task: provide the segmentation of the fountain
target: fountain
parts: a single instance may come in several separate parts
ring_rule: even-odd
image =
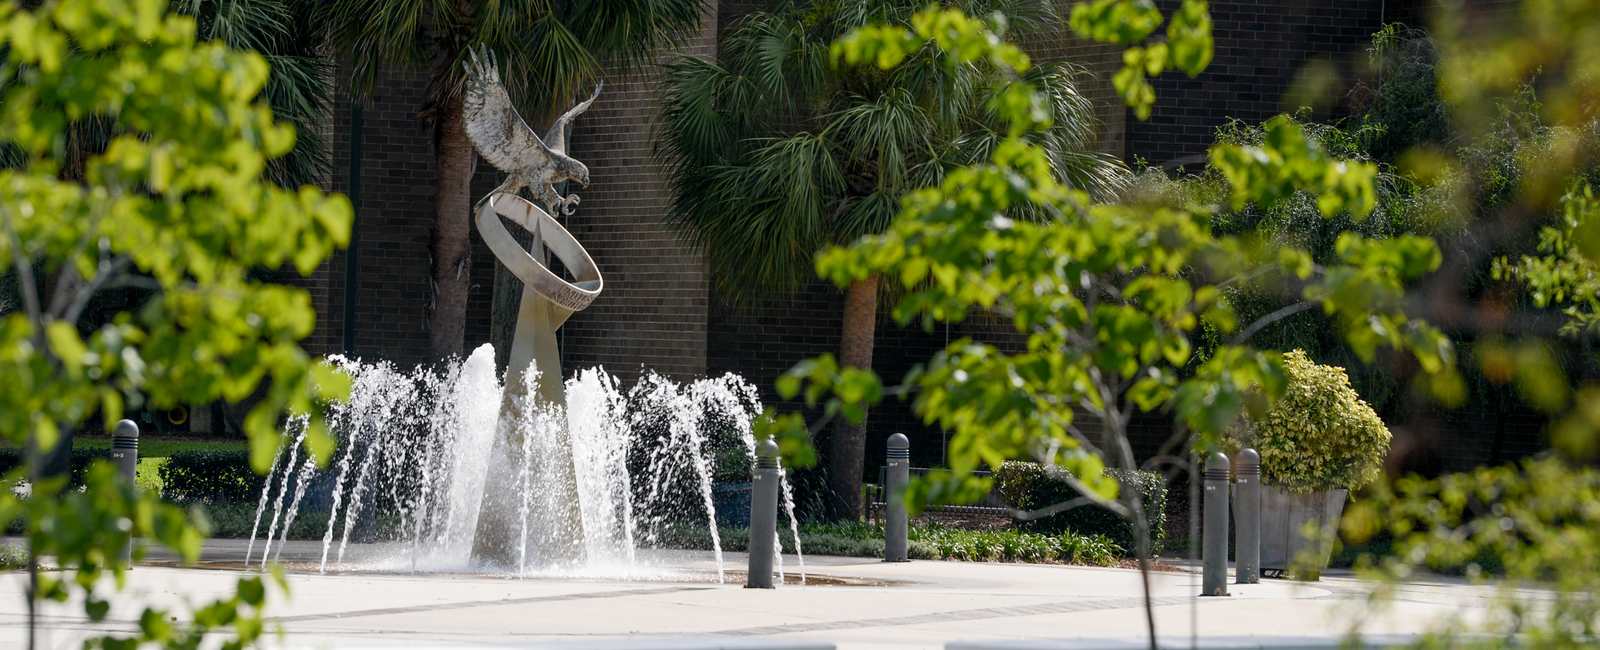
[[[266,536],[250,543],[252,565],[263,565],[281,551],[288,529],[313,493],[330,512],[318,569],[640,578],[672,573],[672,566],[654,565],[638,551],[674,543],[692,525],[717,538],[711,487],[713,450],[737,447],[753,462],[755,442],[750,425],[763,409],[755,388],[734,374],[681,384],[651,373],[625,392],[618,380],[599,369],[581,370],[564,383],[564,407],[533,399],[504,397],[512,391],[496,379],[493,348],[484,344],[463,362],[400,372],[387,362],[367,363],[335,355],[328,360],[353,380],[350,399],[329,406],[329,423],[340,444],[326,468],[308,462],[298,448],[305,420],[296,419],[258,501],[257,526],[265,524]],[[511,549],[510,562],[475,555],[484,508],[512,515],[499,539]],[[571,487],[548,484],[529,460],[563,444],[574,461]],[[357,528],[380,519],[384,553],[346,563],[345,556]],[[786,485],[781,498],[797,548],[799,542],[791,495]],[[498,407],[508,402],[517,406],[509,421],[500,421]],[[582,561],[571,560],[572,548],[581,550]]]
[[[517,194],[530,185],[546,205],[570,215],[579,198],[557,194],[553,184],[569,180],[588,185],[588,168],[565,154],[565,126],[593,103],[599,91],[561,116],[542,139],[519,118],[500,80],[496,62],[487,51],[470,56],[462,120],[479,153],[508,174],[508,180],[482,201],[475,223],[491,251],[525,285],[504,380],[496,375],[493,347],[484,344],[464,360],[402,373],[386,362],[368,363],[337,356],[328,360],[353,380],[350,399],[329,407],[330,424],[340,441],[333,464],[322,470],[298,452],[303,430],[279,454],[257,505],[256,530],[273,503],[259,563],[266,564],[281,525],[280,552],[306,495],[325,499],[330,512],[319,570],[342,566],[354,531],[384,518],[390,553],[359,568],[529,575],[602,575],[633,578],[643,566],[638,550],[663,544],[694,519],[708,528],[720,582],[723,574],[709,454],[714,446],[738,445],[753,468],[756,447],[751,425],[762,409],[755,389],[734,374],[683,385],[650,373],[624,394],[617,380],[600,369],[583,370],[564,382],[555,330],[598,297],[604,285],[597,265],[572,235],[545,210]],[[800,542],[791,489],[784,481],[782,493],[797,551]],[[530,250],[519,245],[501,222],[502,216],[534,235]],[[545,250],[560,259],[573,281],[551,270]],[[250,563],[256,543],[254,531],[245,562]]]
[[[548,531],[535,547],[544,560],[581,565],[585,560],[583,521],[576,506],[578,490],[572,445],[566,443],[564,422],[565,394],[555,331],[575,312],[585,309],[603,290],[603,280],[596,264],[571,234],[547,212],[518,195],[521,188],[531,185],[547,204],[569,214],[578,197],[560,197],[553,184],[569,180],[588,184],[588,169],[566,154],[566,125],[593,104],[600,91],[560,116],[542,139],[519,117],[500,79],[497,62],[486,48],[465,62],[468,81],[463,107],[462,122],[480,155],[508,174],[506,182],[482,201],[476,224],[487,245],[503,265],[524,283],[508,365],[506,388],[500,408],[500,424],[489,457],[499,459],[521,456],[521,464],[489,463],[488,484],[526,486],[535,476],[551,506]],[[473,557],[483,562],[523,566],[527,560],[527,536],[516,532],[527,529],[527,513],[505,509],[495,494],[486,494],[478,512]],[[523,249],[500,222],[503,216],[533,234],[532,251]],[[576,277],[572,283],[550,269],[544,252],[547,247]]]

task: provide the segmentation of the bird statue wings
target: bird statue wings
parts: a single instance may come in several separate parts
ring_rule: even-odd
[[[576,194],[561,196],[554,188],[555,183],[570,180],[587,187],[590,181],[587,167],[566,154],[565,126],[595,102],[603,85],[599,84],[589,99],[573,107],[555,120],[543,140],[527,125],[515,109],[501,80],[497,62],[486,46],[479,53],[469,49],[469,60],[465,62],[467,81],[463,107],[463,122],[469,137],[482,157],[508,175],[508,179],[490,195],[501,192],[515,194],[524,186],[530,187],[552,210],[558,208],[565,214],[571,214],[579,199]]]

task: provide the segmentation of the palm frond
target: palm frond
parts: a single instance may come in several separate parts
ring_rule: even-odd
[[[734,145],[748,135],[737,134],[739,124],[719,108],[717,98],[722,95],[734,94],[730,87],[743,83],[742,79],[709,61],[691,57],[681,57],[664,65],[662,91],[658,97],[663,125],[662,134],[656,141],[656,154],[669,166],[693,165],[704,166],[720,164]]]
[[[844,173],[837,167],[833,143],[807,132],[788,137],[761,141],[748,164],[685,168],[672,177],[674,201],[667,220],[702,250],[716,283],[730,295],[739,297],[797,286],[813,275],[812,254],[829,241],[829,199],[839,195]],[[758,241],[762,254],[750,254]]]
[[[416,65],[429,61],[426,26],[442,23],[432,12],[440,3],[430,0],[323,0],[318,9],[319,23],[325,26],[344,66],[349,85],[358,92],[368,92],[375,86],[381,70],[388,66]]]
[[[290,154],[268,162],[267,177],[281,186],[290,187],[315,183],[326,174],[331,163],[330,145],[319,126],[326,121],[331,65],[319,50],[321,42],[313,25],[315,7],[309,3],[290,0],[188,0],[172,5],[175,10],[195,18],[198,38],[223,42],[232,48],[254,50],[267,60],[272,72],[261,94],[277,118],[293,126],[296,131],[296,144]]]
[[[875,22],[904,23],[927,4],[922,0],[836,0],[749,14],[725,34],[716,61],[682,58],[668,65],[663,79],[660,148],[673,196],[670,224],[702,250],[721,288],[737,301],[758,291],[795,290],[814,277],[813,256],[822,246],[884,231],[898,213],[904,192],[938,184],[955,167],[988,159],[1004,135],[990,104],[1010,81],[988,67],[952,63],[931,47],[912,54],[903,64],[885,72],[872,66],[829,66],[825,44],[851,28]],[[1047,150],[1057,180],[1103,199],[1115,197],[1130,180],[1126,168],[1112,156],[1092,152],[1096,126],[1092,104],[1075,90],[1076,67],[1041,64],[1021,80],[1045,94],[1053,120],[1051,127],[1030,137]],[[1011,39],[1059,24],[1059,11],[1047,0],[953,0],[949,4],[983,16],[996,11],[1005,15]]]
[[[827,134],[836,139],[854,162],[872,164],[874,176],[873,183],[875,191],[887,190],[901,192],[907,189],[906,176],[909,160],[929,157],[934,152],[930,137],[935,136],[931,122],[910,91],[904,88],[889,88],[874,99],[852,95],[846,107],[826,117],[828,121]]]

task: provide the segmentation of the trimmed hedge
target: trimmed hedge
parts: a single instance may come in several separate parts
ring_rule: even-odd
[[[185,451],[172,454],[160,468],[164,498],[183,501],[255,502],[260,496],[266,477],[253,471],[249,464],[249,451]]]
[[[1033,510],[1077,498],[1082,494],[1064,482],[1051,478],[1039,463],[1009,461],[1002,464],[994,474],[998,490],[1003,498],[1016,509]],[[1135,549],[1132,523],[1106,508],[1095,505],[1085,505],[1041,519],[1017,523],[1021,529],[1047,533],[1071,532],[1087,536],[1102,535],[1131,554]],[[1106,474],[1118,479],[1124,489],[1134,488],[1140,491],[1150,528],[1151,552],[1159,550],[1165,531],[1167,492],[1165,476],[1154,472],[1107,469]]]
[[[104,449],[86,449],[76,448],[71,451],[70,464],[70,486],[79,488],[83,485],[87,470],[91,463],[97,460],[109,460],[109,451]],[[0,449],[0,475],[8,473],[22,465],[24,461],[25,453],[22,448],[8,447]]]

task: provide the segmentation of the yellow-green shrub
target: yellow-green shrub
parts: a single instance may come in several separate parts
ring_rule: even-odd
[[[1295,496],[1339,488],[1356,489],[1376,479],[1391,442],[1391,434],[1372,408],[1354,391],[1343,368],[1316,364],[1301,349],[1284,354],[1284,367],[1289,380],[1284,394],[1261,419],[1249,422],[1241,437],[1261,455],[1261,482]]]

